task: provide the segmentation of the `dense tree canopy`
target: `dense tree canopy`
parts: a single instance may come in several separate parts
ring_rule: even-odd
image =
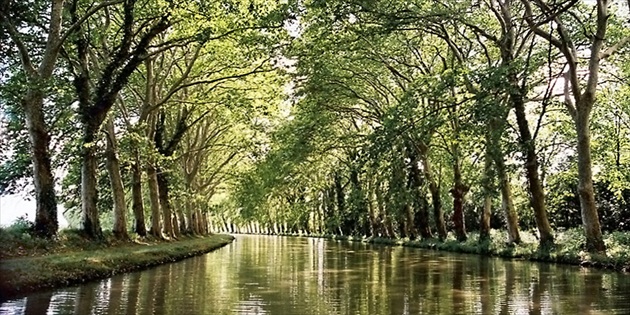
[[[0,7],[2,146],[0,173],[0,194],[33,187],[37,202],[36,233],[46,237],[55,236],[57,203],[63,201],[69,221],[92,238],[102,238],[102,228],[111,229],[118,238],[129,238],[129,231],[166,239],[213,230],[276,233],[296,232],[414,239],[452,236],[463,242],[472,230],[487,238],[491,229],[505,230],[508,243],[520,243],[520,230],[535,230],[541,246],[553,246],[556,229],[582,227],[589,252],[606,252],[602,233],[630,229],[630,80],[628,3],[620,1],[544,1],[540,0],[442,1],[168,1],[116,0],[95,2],[75,0],[4,1]]]

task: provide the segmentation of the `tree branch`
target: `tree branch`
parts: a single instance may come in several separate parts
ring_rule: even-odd
[[[20,55],[21,62],[27,74],[32,78],[38,75],[37,71],[33,65],[29,55],[28,50],[24,43],[20,38],[20,35],[4,13],[0,10],[0,22],[5,28],[11,39],[17,47]]]
[[[93,7],[83,16],[72,24],[61,36],[58,45],[61,46],[70,35],[79,28],[82,23],[83,23],[89,18],[96,13],[101,9],[112,5],[119,4],[124,2],[124,0],[113,0],[109,1],[105,1],[94,7]]]
[[[614,45],[601,52],[599,55],[599,59],[602,60],[607,58],[614,54],[619,50],[625,46],[630,40],[630,36],[626,36],[619,41]]]

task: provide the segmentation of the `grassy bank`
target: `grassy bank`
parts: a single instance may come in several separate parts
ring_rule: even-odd
[[[506,244],[507,236],[505,231],[492,230],[490,239],[480,242],[478,233],[470,233],[467,241],[459,243],[451,232],[445,241],[434,239],[418,240],[329,235],[286,234],[286,236],[299,236],[320,237],[340,240],[357,241],[369,243],[411,247],[461,253],[465,253],[499,257],[510,259],[521,259],[534,261],[578,265],[582,266],[609,269],[624,272],[630,272],[630,232],[616,232],[605,234],[604,240],[608,249],[606,256],[600,255],[592,255],[585,250],[585,240],[582,229],[573,229],[555,233],[556,245],[551,248],[539,248],[537,239],[533,233],[521,231],[522,242],[518,244]]]
[[[213,235],[205,237],[186,237],[176,241],[137,240],[126,242],[116,242],[111,239],[96,243],[87,241],[72,232],[59,235],[61,239],[70,235],[71,240],[48,241],[46,246],[43,241],[26,239],[23,244],[17,243],[10,244],[2,243],[2,247],[10,250],[3,252],[4,259],[0,260],[0,301],[26,294],[41,289],[65,286],[108,277],[116,274],[144,269],[152,266],[175,261],[209,252],[231,242],[234,237],[227,235]]]

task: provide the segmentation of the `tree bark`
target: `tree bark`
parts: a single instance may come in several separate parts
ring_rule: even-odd
[[[504,159],[502,155],[497,155],[493,155],[501,192],[502,200],[502,207],[505,217],[508,235],[508,242],[517,244],[521,242],[520,231],[519,233],[518,217],[514,205],[509,178],[506,171]]]
[[[376,218],[377,217],[375,204],[376,200],[375,201],[374,186],[374,182],[372,179],[368,179],[367,184],[368,185],[367,190],[367,201],[369,216],[370,227],[369,228],[369,236],[381,236],[378,230],[378,226]]]
[[[453,197],[453,220],[456,237],[458,241],[462,242],[467,240],[467,236],[465,227],[463,203],[464,198],[470,188],[463,183],[461,173],[458,148],[456,148],[457,144],[455,144],[453,149],[454,157],[453,165],[454,181],[454,185],[450,192]]]
[[[394,230],[393,226],[389,217],[386,210],[385,201],[381,187],[378,183],[375,187],[376,202],[378,209],[381,227],[386,238],[395,238]]]
[[[186,229],[185,233],[196,235],[194,234],[200,234],[198,228],[196,221],[195,223],[196,218],[196,214],[192,207],[192,201],[190,201],[188,197],[184,203],[185,205],[185,210],[187,218],[188,226],[187,231]]]
[[[147,235],[147,231],[145,221],[144,208],[142,192],[142,176],[139,155],[137,150],[134,150],[134,162],[131,169],[132,175],[132,208],[134,215],[134,230],[138,235],[143,237]]]
[[[47,28],[48,33],[41,60],[38,66],[34,65],[27,47],[17,27],[24,27],[12,22],[9,17],[0,11],[0,23],[3,33],[7,35],[17,48],[24,72],[28,82],[28,88],[20,102],[24,111],[30,143],[36,206],[35,225],[35,234],[47,238],[52,238],[58,231],[57,206],[57,201],[51,163],[51,156],[49,150],[50,135],[47,129],[43,111],[46,85],[52,76],[61,46],[62,37],[61,33],[63,22],[64,0],[52,0],[50,4],[50,11]]]
[[[451,114],[452,115],[451,120],[455,140],[451,146],[453,174],[453,187],[450,191],[453,198],[453,220],[456,237],[458,241],[462,242],[467,240],[465,225],[463,203],[465,196],[469,190],[469,187],[463,183],[461,171],[461,155],[459,141],[460,131],[459,122],[459,118],[457,114],[457,108],[453,108]]]
[[[56,235],[58,229],[57,208],[57,204],[49,150],[49,145],[50,137],[46,127],[43,111],[43,92],[36,90],[30,90],[22,101],[22,106],[24,110],[30,142],[36,205],[35,228],[36,234],[46,238],[50,238]]]
[[[336,218],[338,218],[337,223],[337,228],[344,234],[348,234],[344,227],[342,223],[345,215],[346,217],[345,204],[345,195],[339,174],[335,174],[334,179],[334,186],[336,198],[336,203],[337,207]]]
[[[419,230],[420,236],[425,239],[431,238],[433,237],[429,223],[429,215],[427,209],[428,202],[422,191],[423,181],[418,164],[419,163],[416,152],[412,146],[408,146],[407,150],[410,161],[409,174],[409,178],[411,193],[413,197],[413,202],[415,207],[414,222],[417,230]]]
[[[202,231],[204,235],[208,235],[209,233],[208,228],[209,230],[208,223],[208,213],[204,211],[201,217],[202,221],[201,219],[202,227]]]
[[[526,159],[525,162],[526,176],[528,181],[530,196],[530,203],[534,211],[536,224],[540,234],[540,244],[543,248],[554,244],[554,238],[551,227],[548,220],[545,200],[545,196],[542,183],[539,176],[538,164],[534,141],[530,132],[525,110],[525,105],[521,94],[517,92],[511,92],[510,96],[516,115],[518,128],[520,135],[520,144]],[[513,82],[511,86],[515,86]]]
[[[161,207],[164,226],[164,231],[167,236],[171,238],[175,238],[176,236],[173,226],[173,214],[169,198],[169,191],[168,180],[165,173],[160,169],[156,169],[157,173],[158,192],[159,196],[159,202]]]
[[[432,201],[434,218],[439,239],[442,240],[446,239],[447,235],[446,226],[443,213],[441,196],[440,192],[440,188],[438,184],[437,184],[433,175],[432,165],[429,160],[428,155],[428,147],[422,143],[420,146],[420,155],[424,170],[425,177],[429,184],[429,191],[431,195]]]
[[[603,239],[597,208],[594,196],[594,190],[592,176],[592,169],[590,139],[590,110],[585,110],[589,105],[578,104],[578,108],[576,120],[576,128],[578,140],[577,146],[578,158],[578,171],[579,181],[578,190],[581,208],[581,215],[586,238],[586,247],[589,252],[604,253],[606,249]]]
[[[204,230],[202,225],[203,221],[202,217],[204,215],[198,207],[194,210],[196,215],[196,219],[195,221],[197,226],[197,230],[199,234],[203,235],[207,234]]]
[[[107,144],[106,149],[106,162],[107,168],[110,178],[114,207],[114,217],[113,234],[120,239],[128,239],[129,237],[127,230],[126,210],[125,194],[123,186],[119,163],[113,118],[109,118],[106,123]]]
[[[159,196],[158,189],[157,173],[155,168],[152,164],[148,164],[146,170],[148,182],[149,193],[151,209],[151,223],[150,234],[157,238],[162,239],[163,237],[162,232],[161,217]]]
[[[95,239],[99,239],[103,237],[97,206],[97,181],[96,177],[97,171],[97,160],[96,151],[97,147],[96,140],[96,134],[99,128],[94,122],[87,121],[84,117],[84,131],[82,152],[81,175],[81,190],[82,212],[82,226],[85,233],[90,237]]]
[[[491,184],[493,180],[492,175],[492,162],[490,150],[490,141],[487,142],[486,154],[484,164],[484,178],[483,185],[484,201],[480,217],[480,234],[479,241],[482,241],[490,239],[490,220],[492,209],[492,189]],[[489,135],[486,140],[490,140]]]

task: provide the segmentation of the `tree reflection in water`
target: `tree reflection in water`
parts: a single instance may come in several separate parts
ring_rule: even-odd
[[[110,279],[76,287],[41,293],[3,303],[0,307],[1,314],[131,314],[135,315],[162,314],[467,314],[630,314],[630,275],[582,269],[576,267],[504,260],[470,255],[459,255],[408,248],[381,246],[322,239],[242,236],[234,243],[211,254],[139,272],[116,276]]]

